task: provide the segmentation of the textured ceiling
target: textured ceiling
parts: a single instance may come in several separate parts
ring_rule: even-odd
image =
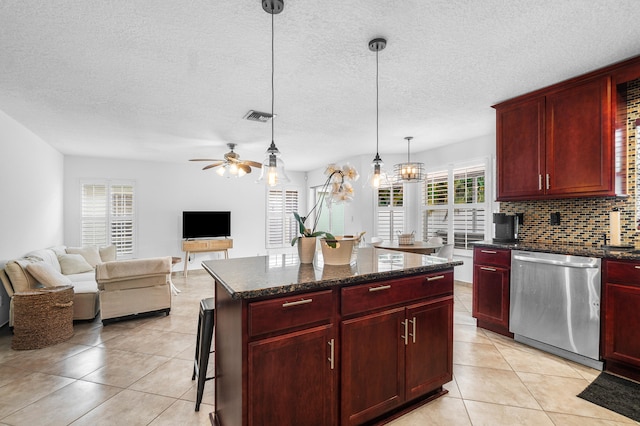
[[[637,0],[324,0],[285,0],[285,10],[275,17],[275,139],[289,170],[308,170],[352,156],[375,154],[375,54],[367,48],[370,38],[387,37],[388,47],[379,54],[380,90],[380,155],[407,152],[403,136],[413,135],[412,152],[494,133],[494,114],[492,104],[556,82],[640,54],[640,5]],[[225,143],[234,142],[242,158],[260,161],[270,141],[270,125],[241,119],[251,109],[270,112],[270,45],[271,16],[263,11],[259,0],[120,0],[1,0],[0,5],[0,109],[65,154],[182,162],[194,157],[220,158],[227,150]]]

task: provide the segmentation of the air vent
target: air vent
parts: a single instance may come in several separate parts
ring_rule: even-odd
[[[269,113],[262,112],[251,110],[242,118],[251,121],[255,121],[265,123],[269,122],[269,121],[272,117],[273,116]]]

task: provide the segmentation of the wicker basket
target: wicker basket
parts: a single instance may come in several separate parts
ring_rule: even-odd
[[[52,288],[47,288],[26,292],[18,292],[13,295],[14,333],[11,347],[15,350],[24,350],[37,349],[56,344],[67,340],[73,336],[73,301],[74,295],[73,286],[61,286]]]
[[[413,233],[409,234],[399,234],[398,237],[398,244],[401,245],[413,245],[415,242],[415,235],[416,234]]]

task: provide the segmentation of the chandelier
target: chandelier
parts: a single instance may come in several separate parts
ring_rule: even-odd
[[[412,162],[410,155],[410,142],[414,137],[409,136],[404,138],[407,142],[407,162],[401,163],[394,165],[395,180],[401,182],[410,183],[423,181],[425,177],[424,164],[419,162]]]

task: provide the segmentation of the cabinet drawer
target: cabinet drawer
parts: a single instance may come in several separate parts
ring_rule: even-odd
[[[319,292],[309,293],[258,302],[250,303],[248,307],[248,326],[249,336],[256,336],[276,332],[284,331],[306,325],[328,323],[331,319],[333,304],[332,290],[326,290]]]
[[[613,282],[623,284],[629,284],[640,285],[640,262],[630,262],[606,260],[606,282]]]
[[[349,315],[412,301],[440,295],[453,294],[453,274],[450,270],[426,275],[365,284],[341,289],[341,314]]]
[[[208,248],[208,241],[204,240],[202,241],[183,241],[182,245],[183,251],[189,251],[204,250]]]
[[[502,266],[510,269],[511,261],[511,250],[489,248],[487,247],[475,247],[474,250],[474,263],[479,264]]]

